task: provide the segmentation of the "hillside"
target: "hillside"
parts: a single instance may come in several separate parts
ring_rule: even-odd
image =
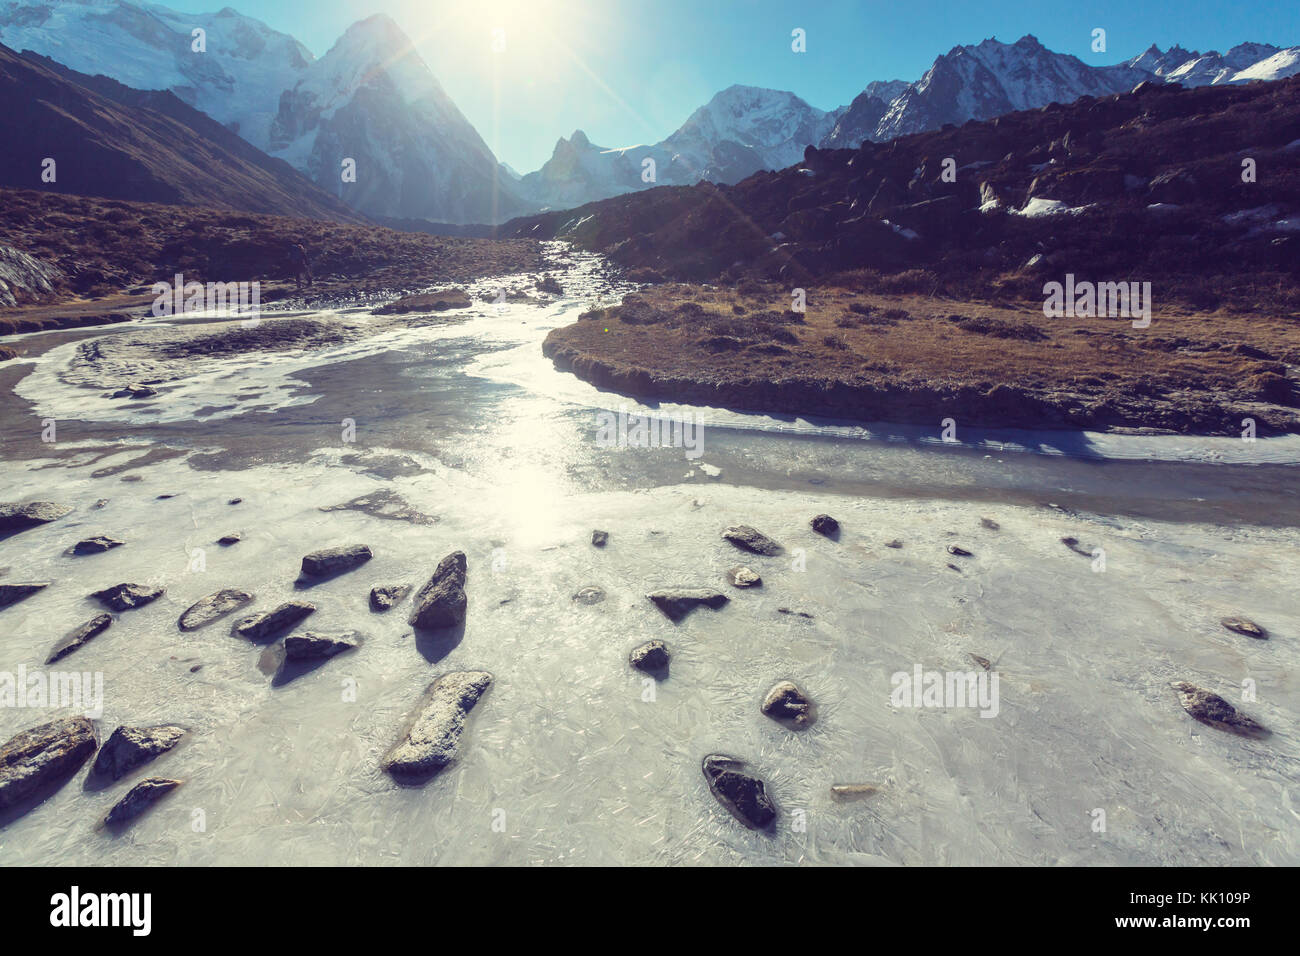
[[[0,185],[145,202],[180,203],[264,213],[357,222],[365,219],[282,161],[271,158],[169,92],[134,90],[104,76],[87,77],[33,54],[21,55],[0,45],[0,93],[8,106],[0,115]],[[43,161],[55,160],[55,182],[42,181]]]

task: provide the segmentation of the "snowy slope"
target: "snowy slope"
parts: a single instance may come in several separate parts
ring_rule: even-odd
[[[105,75],[136,89],[170,89],[184,101],[226,125],[254,145],[265,149],[269,127],[277,109],[281,93],[295,84],[313,59],[311,54],[300,42],[228,7],[215,14],[182,14],[156,4],[138,5],[117,0],[76,0],[54,3],[21,0],[0,5],[0,42],[16,50],[33,50],[81,73]],[[194,28],[205,30],[206,52],[192,51]]]
[[[373,215],[397,218],[420,218],[453,223],[490,222],[519,213],[510,177],[501,171],[492,152],[441,87],[407,37],[389,17],[379,14],[353,25],[325,55],[308,67],[294,87],[284,93],[270,131],[269,152],[308,172],[314,180],[355,207]],[[356,161],[356,182],[344,182],[341,165],[347,158]]]
[[[657,144],[612,148],[594,145],[580,129],[567,139],[560,139],[547,163],[539,170],[524,176],[521,185],[528,199],[543,207],[564,208],[655,185],[688,185],[703,180],[734,183],[759,170],[782,168],[802,160],[805,147],[820,140],[833,127],[839,112],[818,110],[790,92],[736,85],[723,90],[696,111],[672,134]],[[653,159],[653,182],[643,179],[645,159]]]

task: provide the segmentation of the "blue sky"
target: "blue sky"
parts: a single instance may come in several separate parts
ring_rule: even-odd
[[[942,51],[993,36],[1008,43],[1030,32],[1051,50],[1072,53],[1091,64],[1114,63],[1137,54],[1150,45],[1222,50],[1246,39],[1286,46],[1300,43],[1300,0],[1095,0],[1091,2],[1004,0],[907,0],[902,3],[861,0],[447,0],[223,0],[234,8],[295,36],[319,57],[352,22],[378,12],[388,13],[410,35],[441,84],[498,155],[521,172],[532,171],[548,158],[557,138],[580,128],[598,145],[624,146],[661,140],[718,91],[734,83],[791,90],[818,108],[830,109],[848,102],[872,79],[917,79]],[[191,12],[217,9],[218,3],[189,0],[163,0],[164,5]],[[1107,53],[1091,52],[1091,31],[1098,26],[1107,30]],[[790,35],[795,27],[807,31],[807,53],[792,53]],[[504,29],[505,50],[493,52],[493,28]]]

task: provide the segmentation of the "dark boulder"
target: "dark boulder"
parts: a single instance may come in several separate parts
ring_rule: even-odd
[[[728,602],[726,595],[711,589],[699,588],[664,589],[646,595],[668,618],[675,622],[679,621],[695,608],[702,605],[716,610]]]
[[[150,777],[139,782],[109,811],[104,820],[104,825],[111,828],[122,827],[134,820],[151,807],[160,799],[181,785],[184,781],[173,779]]]
[[[163,595],[164,589],[129,583],[124,583],[92,593],[90,597],[97,599],[102,604],[112,610],[120,612],[145,606]]]
[[[33,501],[22,503],[0,503],[0,533],[20,531],[59,519],[71,513],[73,508],[48,501]]]
[[[1223,627],[1234,632],[1257,639],[1266,640],[1268,635],[1266,630],[1249,619],[1236,617],[1222,619],[1220,623]]]
[[[820,514],[811,519],[810,525],[814,531],[827,537],[833,539],[838,537],[840,530],[840,526],[836,519],[826,514]]]
[[[760,587],[762,583],[761,576],[748,567],[742,566],[731,567],[725,574],[729,583],[738,588]]]
[[[728,755],[710,754],[703,759],[702,769],[710,790],[718,801],[743,824],[750,829],[765,830],[771,827],[777,816],[776,806],[766,792],[764,781],[746,772],[747,764]]]
[[[369,601],[372,611],[380,612],[387,611],[399,603],[409,594],[411,589],[410,585],[398,585],[375,586],[370,590]]]
[[[414,600],[414,609],[408,621],[410,625],[419,629],[448,628],[464,622],[467,611],[467,597],[464,589],[467,577],[467,563],[465,554],[459,550],[443,558],[429,582],[419,591]]]
[[[6,608],[48,587],[50,582],[32,582],[34,583],[10,584],[0,584],[0,609]]]
[[[77,556],[102,553],[124,544],[124,542],[105,536],[97,536],[77,542],[71,549],[71,553]]]
[[[383,759],[383,767],[400,783],[423,783],[456,759],[459,754],[461,740],[469,714],[492,684],[493,676],[480,670],[445,673],[429,685],[406,729]]]
[[[723,537],[742,549],[758,554],[768,556],[774,556],[780,554],[783,550],[781,545],[751,526],[743,525],[738,525],[727,528],[723,533]]]
[[[336,636],[323,635],[308,632],[301,635],[293,635],[286,637],[284,643],[285,659],[289,661],[323,660],[360,646],[361,640],[357,634],[351,632]]]
[[[95,751],[97,744],[93,722],[86,717],[73,717],[46,723],[18,734],[0,747],[0,812],[6,811],[36,796],[50,786],[66,781]]]
[[[1224,699],[1189,682],[1177,681],[1170,685],[1179,692],[1181,705],[1195,719],[1210,726],[1235,734],[1248,737],[1261,737],[1269,735],[1269,731],[1253,719],[1241,713]]]
[[[763,714],[792,730],[802,730],[812,725],[817,717],[814,704],[797,685],[789,681],[782,681],[770,689],[762,702],[761,709]]]
[[[193,631],[213,622],[251,602],[254,598],[253,594],[237,589],[223,589],[201,599],[184,612],[177,623],[181,631]]]
[[[51,651],[46,661],[47,665],[53,664],[79,649],[110,626],[113,619],[109,614],[103,613],[75,628],[62,638]]]
[[[323,577],[339,574],[353,569],[370,560],[373,556],[369,547],[365,545],[353,545],[315,551],[302,558],[301,573],[307,577]]]
[[[304,602],[287,602],[270,611],[248,617],[236,623],[233,630],[236,635],[254,641],[264,641],[292,628],[316,610],[314,605]]]
[[[115,781],[173,748],[186,734],[186,728],[170,725],[140,728],[119,726],[101,748],[92,767],[91,775],[98,778]]]
[[[642,671],[656,675],[666,674],[670,664],[671,656],[665,644],[658,640],[651,640],[633,649],[630,654],[629,659],[632,666]]]

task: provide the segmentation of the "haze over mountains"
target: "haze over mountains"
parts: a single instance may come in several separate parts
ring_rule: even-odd
[[[990,39],[943,53],[918,81],[871,81],[851,103],[827,113],[792,93],[745,86],[730,86],[692,114],[679,129],[658,143],[613,147],[594,144],[581,129],[557,141],[552,157],[537,171],[520,176],[502,164],[445,92],[398,25],[381,14],[356,23],[318,60],[296,40],[228,7],[215,14],[184,14],[124,0],[18,0],[0,6],[0,43],[40,53],[82,73],[102,73],[136,89],[166,89],[271,156],[283,159],[335,197],[370,217],[456,223],[500,222],[540,208],[563,208],[658,185],[689,185],[701,180],[731,184],[763,169],[780,169],[800,161],[805,147],[843,148],[1040,106],[1129,90],[1146,79],[1195,86],[1278,79],[1300,72],[1300,48],[1246,42],[1223,53],[1151,48],[1129,61],[1099,68],[1045,48],[1031,35],[1010,44]],[[356,182],[343,181],[343,160],[356,160]],[[206,30],[204,53],[192,50],[194,28]]]

